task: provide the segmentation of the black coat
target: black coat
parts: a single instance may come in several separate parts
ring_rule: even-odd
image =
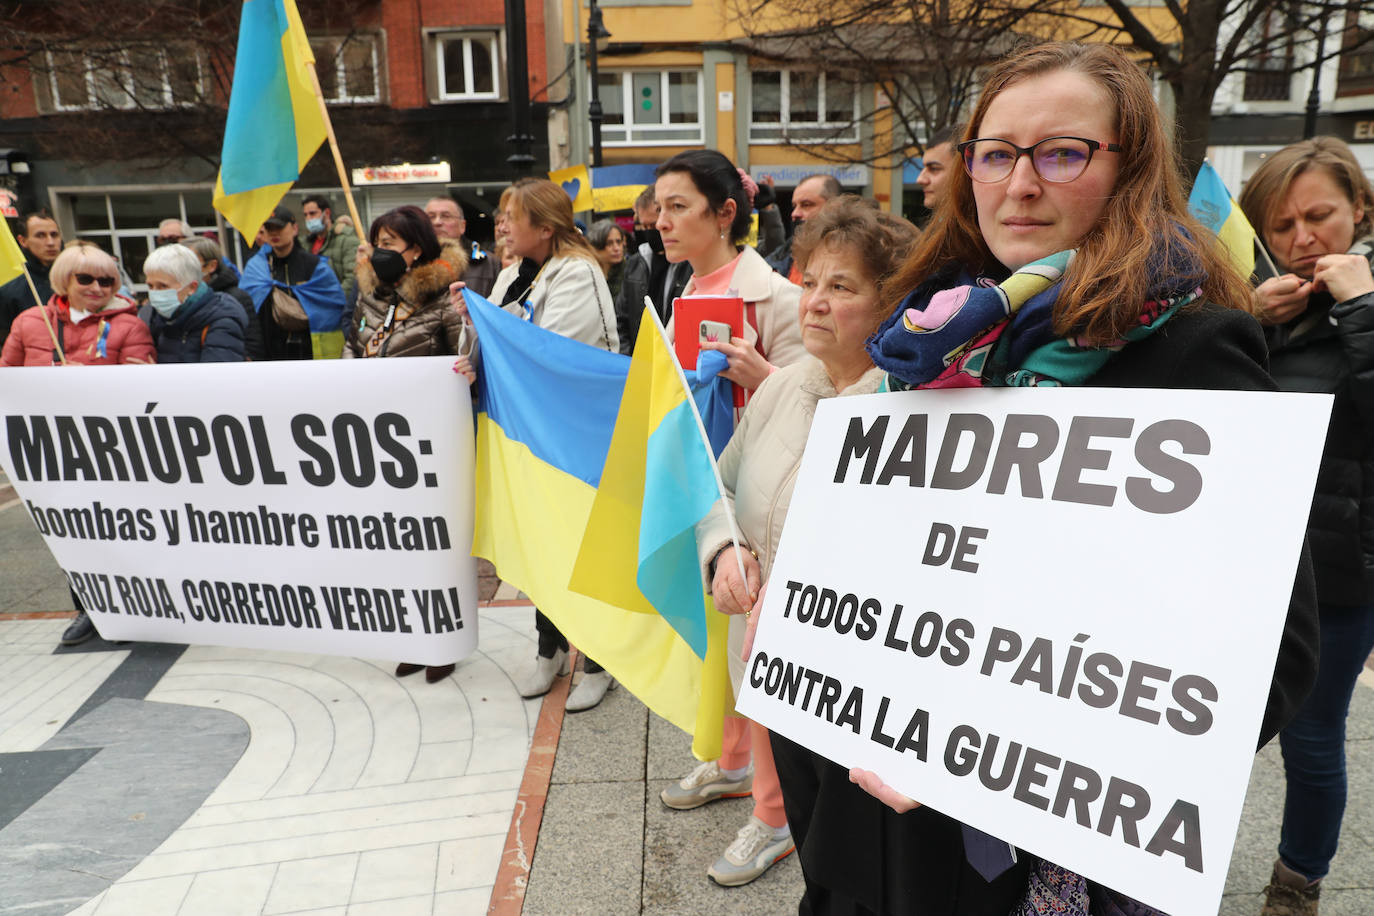
[[[989,884],[966,862],[960,823],[927,806],[899,815],[848,782],[847,770],[775,734],[772,743],[788,816],[808,888],[800,911],[815,914],[889,913],[916,916],[1006,916],[1023,895],[1032,857],[1022,853],[1012,868]],[[1250,315],[1209,305],[1182,311],[1153,335],[1123,348],[1088,382],[1092,387],[1275,390],[1266,368],[1266,349],[1261,328]],[[1299,565],[1258,743],[1264,745],[1293,717],[1316,677],[1318,635],[1311,562],[1305,549]]]
[[[1328,293],[1312,296],[1307,309],[1288,324],[1266,329],[1272,375],[1283,391],[1332,393],[1335,397],[1321,462],[1308,529],[1319,599],[1324,604],[1344,606],[1374,603],[1374,297],[1373,293],[1337,304]]]
[[[620,288],[615,295],[614,305],[621,353],[632,354],[643,313],[645,296],[649,294],[650,270],[645,260],[636,253],[632,253],[624,259]]]
[[[186,302],[168,320],[154,311],[148,323],[157,347],[159,364],[180,363],[239,362],[245,359],[245,328],[250,323],[240,303],[230,295],[207,290],[206,295]]]
[[[261,360],[265,358],[265,353],[262,330],[254,304],[250,295],[238,286],[238,276],[221,260],[215,272],[206,280],[208,286],[217,293],[223,293],[232,297],[242,305],[248,320],[244,333],[244,347],[246,360]]]
[[[21,275],[0,286],[0,345],[7,338],[12,324],[21,312],[38,304],[45,304],[52,298],[53,292],[49,280],[49,267],[41,263],[31,252],[24,250],[28,270],[40,299],[36,303],[25,277]]]

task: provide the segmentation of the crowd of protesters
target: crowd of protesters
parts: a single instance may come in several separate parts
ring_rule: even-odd
[[[45,210],[26,215],[16,231],[30,275],[0,287],[0,366],[35,366],[455,355],[455,369],[473,379],[475,334],[462,301],[463,286],[546,329],[611,352],[632,352],[646,301],[667,327],[679,296],[734,295],[746,303],[743,335],[702,344],[726,355],[725,377],[752,394],[719,466],[748,551],[735,563],[723,504],[697,529],[703,569],[719,612],[729,614],[733,655],[751,640],[816,400],[891,388],[944,387],[945,378],[921,374],[912,350],[950,342],[913,336],[899,319],[958,289],[963,309],[995,308],[990,289],[1029,265],[1072,250],[1060,284],[1004,326],[1023,346],[1061,344],[1058,385],[1318,391],[1337,396],[1308,531],[1311,555],[1299,565],[1259,743],[1279,734],[1288,781],[1282,838],[1263,913],[1315,915],[1345,806],[1344,724],[1356,677],[1374,645],[1374,499],[1374,387],[1374,191],[1347,146],[1322,137],[1272,154],[1251,179],[1240,202],[1283,273],[1262,283],[1240,276],[1183,206],[1182,181],[1144,74],[1113,47],[1052,44],[1016,53],[993,68],[968,123],[930,136],[918,185],[931,216],[924,230],[844,191],[829,174],[807,176],[792,190],[789,232],[770,179],[759,185],[718,151],[690,150],[663,162],[626,219],[577,223],[567,193],[547,179],[522,178],[501,194],[493,251],[469,237],[463,206],[445,195],[390,210],[373,220],[364,239],[326,196],[305,197],[300,216],[283,204],[271,212],[241,273],[212,239],[195,237],[179,219],[164,220],[141,271],[147,291],[140,304],[115,258],[89,242],[64,242],[57,221]],[[806,878],[802,913],[1058,914],[1151,914],[1154,910],[1047,861],[1013,851],[994,872],[970,867],[977,832],[889,788],[871,772],[849,771],[745,719],[730,717],[720,760],[705,762],[661,793],[664,805],[679,810],[751,794],[755,807],[734,841],[705,870],[719,885],[745,885],[796,849]],[[539,697],[568,669],[569,641],[537,610],[538,654],[519,691]],[[590,709],[615,683],[590,657],[566,708]],[[956,363],[961,385],[997,386],[1037,368],[991,360],[978,371]],[[91,639],[95,629],[79,606],[62,644]],[[399,665],[395,673],[444,680],[455,666]],[[756,218],[760,250],[744,243]]]

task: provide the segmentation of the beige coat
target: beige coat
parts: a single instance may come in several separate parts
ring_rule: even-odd
[[[613,300],[604,275],[596,262],[579,256],[554,256],[547,261],[531,286],[520,299],[505,306],[506,310],[523,317],[525,313],[520,301],[528,301],[532,307],[531,321],[537,326],[569,338],[612,352],[620,352]],[[503,269],[498,276],[489,301],[499,303],[509,287],[517,278],[519,264]]]
[[[837,393],[820,361],[808,355],[802,361],[773,373],[760,385],[718,462],[727,500],[733,508],[744,546],[757,552],[763,582],[767,582],[783,528],[800,463],[818,401],[823,398],[873,393],[880,388],[884,372],[873,367],[846,390]],[[723,500],[696,526],[699,555],[709,591],[712,559],[732,540]],[[739,657],[746,623],[742,615],[733,615],[730,622],[730,669],[736,691],[743,677],[745,662]],[[720,562],[734,562],[731,553],[725,553]]]
[[[749,322],[747,309],[744,334],[750,345],[761,340],[763,356],[774,366],[783,367],[794,364],[808,356],[802,342],[800,322],[800,288],[775,272],[752,247],[745,247],[732,279],[731,287],[746,303],[754,305],[758,326],[757,331]],[[690,296],[695,292],[694,276],[684,288],[682,296]],[[671,341],[675,333],[671,321],[667,329]]]

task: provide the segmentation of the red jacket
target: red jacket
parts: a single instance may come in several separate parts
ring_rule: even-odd
[[[67,297],[54,295],[41,310],[36,306],[23,311],[15,320],[0,354],[0,366],[45,366],[58,364],[52,340],[43,317],[45,311],[58,336],[69,364],[90,365],[105,365],[135,362],[152,363],[156,361],[156,348],[147,326],[137,315],[137,304],[117,294],[109,305],[99,313],[89,314],[79,322],[72,323]]]

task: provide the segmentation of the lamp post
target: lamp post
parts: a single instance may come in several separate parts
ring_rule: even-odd
[[[1306,103],[1304,123],[1303,139],[1309,139],[1315,136],[1317,118],[1320,101],[1320,79],[1324,53],[1324,44],[1326,37],[1326,24],[1325,17],[1318,17],[1316,32],[1317,44],[1310,91]]]
[[[612,37],[603,22],[602,13],[595,0],[589,0],[589,18],[587,30],[588,44],[588,60],[590,79],[589,117],[591,126],[591,151],[593,167],[601,167],[603,163],[601,129],[603,117],[603,111],[599,95],[598,58],[598,43]]]
[[[507,83],[510,99],[513,134],[506,139],[516,149],[506,160],[519,175],[527,174],[535,163],[531,150],[534,139],[532,132],[528,75],[525,0],[504,0],[508,39],[507,70]]]

